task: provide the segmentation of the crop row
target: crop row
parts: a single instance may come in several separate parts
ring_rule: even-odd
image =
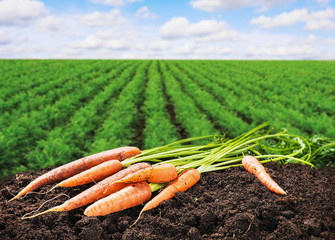
[[[142,110],[145,115],[145,127],[143,131],[144,147],[146,149],[164,145],[176,140],[182,136],[178,136],[178,130],[172,122],[171,116],[169,114],[167,108],[167,99],[164,94],[164,90],[162,82],[162,77],[159,69],[158,61],[153,61],[149,68],[148,73],[148,81],[147,86],[145,90],[145,101]]]
[[[248,124],[236,115],[231,109],[224,107],[222,101],[218,101],[213,94],[201,86],[202,83],[208,83],[205,78],[199,77],[197,75],[193,75],[190,77],[183,71],[174,66],[175,65],[170,64],[170,68],[172,72],[175,76],[181,83],[186,92],[190,95],[195,103],[210,117],[212,122],[220,129],[225,132],[233,136],[236,136],[247,130]]]
[[[181,125],[185,130],[187,136],[192,137],[208,135],[214,134],[218,134],[219,130],[215,129],[215,128],[210,120],[207,115],[200,110],[189,96],[188,97],[181,88],[181,84],[177,81],[169,70],[166,62],[160,62],[160,70],[163,76],[164,82],[164,86],[169,100],[172,104],[176,115],[175,119],[177,123]]]
[[[139,113],[139,107],[143,104],[144,98],[144,94],[147,78],[147,72],[150,61],[144,61],[136,68],[136,72],[134,76],[121,91],[119,96],[109,109],[109,114],[102,125],[95,134],[93,141],[86,154],[90,154],[125,145],[133,145],[137,136],[138,132],[141,132],[141,123],[143,114]],[[141,143],[137,144],[141,146]]]
[[[45,83],[38,86],[27,91],[22,91],[18,93],[13,97],[6,100],[5,104],[0,105],[0,109],[4,112],[0,118],[0,124],[3,126],[7,126],[12,120],[17,118],[24,113],[28,113],[34,111],[38,111],[48,105],[51,105],[61,98],[67,95],[71,95],[73,91],[80,83],[80,82],[87,81],[100,75],[104,73],[108,73],[103,68],[91,67],[88,66],[85,71],[79,72],[75,72],[70,69],[66,69],[61,75],[51,79],[44,79],[47,81]]]
[[[26,154],[31,151],[38,141],[42,139],[45,139],[49,132],[53,130],[56,126],[64,127],[68,122],[76,111],[78,109],[86,103],[91,100],[94,95],[98,94],[103,87],[108,83],[108,75],[103,74],[98,77],[92,78],[87,81],[83,81],[80,77],[74,85],[72,93],[61,98],[53,104],[44,106],[45,107],[37,111],[33,111],[22,114],[19,118],[12,122],[9,126],[4,128],[0,133],[0,154],[3,159],[10,159],[10,161],[0,161],[0,165],[4,162],[7,164],[6,168],[1,168],[5,176],[15,168],[18,170],[25,170],[28,165],[26,158]],[[104,69],[109,69],[108,65],[104,66]],[[37,161],[46,161],[45,158]]]
[[[247,77],[247,82],[250,81],[255,85],[255,93],[262,94],[269,99],[280,101],[285,106],[309,115],[315,112],[330,114],[335,114],[335,107],[333,103],[335,99],[333,92],[334,90],[333,84],[335,79],[329,69],[335,65],[326,65],[332,63],[313,64],[314,62],[307,64],[303,64],[300,62],[277,62],[271,65],[267,62],[261,62],[262,64],[258,64],[258,68],[253,67],[252,63],[241,65],[237,61],[236,66],[226,70],[235,69],[233,74],[241,75],[241,74]],[[217,67],[222,68],[222,64],[218,63]],[[217,73],[217,69],[212,69]]]
[[[287,127],[294,132],[299,134],[305,132],[305,134],[316,132],[330,136],[335,136],[333,120],[324,112],[320,113],[316,112],[312,114],[305,114],[297,109],[295,109],[291,106],[285,106],[282,102],[282,98],[276,98],[276,95],[271,95],[267,93],[271,90],[262,89],[262,79],[256,77],[249,72],[243,73],[238,72],[233,75],[228,75],[220,74],[210,68],[203,69],[205,68],[197,67],[196,72],[204,79],[208,78],[212,80],[212,87],[208,86],[213,94],[220,98],[228,99],[226,102],[230,109],[239,113],[246,117],[246,120],[258,122],[270,120],[276,127]],[[206,85],[206,81],[202,80],[202,86]],[[194,68],[188,72],[194,73]]]
[[[58,126],[48,133],[47,139],[42,139],[37,142],[37,147],[32,151],[27,154],[27,160],[29,164],[29,169],[35,169],[39,166],[45,167],[63,164],[69,159],[79,158],[85,153],[91,142],[94,134],[97,128],[105,118],[108,108],[117,97],[119,92],[124,86],[135,70],[136,65],[132,64],[113,69],[113,70],[105,76],[108,81],[108,84],[101,89],[99,93],[93,96],[89,102],[76,111],[66,126]],[[120,81],[116,80],[120,77]]]
[[[12,71],[14,72],[7,72],[3,69],[0,70],[1,74],[0,78],[1,80],[1,84],[2,94],[0,98],[2,100],[6,100],[6,103],[15,102],[14,99],[19,97],[15,96],[18,94],[27,93],[26,97],[33,96],[35,95],[36,87],[37,89],[36,94],[44,94],[44,91],[39,92],[38,88],[44,89],[43,85],[49,86],[53,80],[57,81],[60,77],[64,81],[78,78],[78,74],[83,72],[87,72],[88,69],[92,69],[92,71],[99,66],[97,63],[85,62],[80,63],[72,61],[67,61],[63,63],[56,61],[43,61],[40,65],[38,62],[30,61],[20,61],[15,63],[19,66]]]

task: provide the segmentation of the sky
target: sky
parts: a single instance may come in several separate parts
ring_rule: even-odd
[[[0,58],[59,59],[302,59],[335,60],[335,1],[325,0],[308,0],[304,1],[290,0],[169,0],[162,1],[154,0],[0,0]]]

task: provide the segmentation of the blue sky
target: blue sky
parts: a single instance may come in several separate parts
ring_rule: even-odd
[[[0,58],[63,58],[142,59],[327,59],[335,60],[335,1],[323,0],[309,0],[305,1],[285,0],[172,0],[167,1],[149,0],[74,0],[70,1],[58,0],[0,0]]]

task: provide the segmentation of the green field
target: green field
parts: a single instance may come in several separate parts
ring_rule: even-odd
[[[286,128],[291,133],[307,136],[318,134],[335,139],[335,61],[220,61],[106,60],[0,60],[0,179],[21,171],[34,170],[62,164],[86,155],[125,145],[134,145],[144,149],[155,147],[181,138],[222,133],[232,136],[236,136],[257,125],[267,121],[276,128]]]

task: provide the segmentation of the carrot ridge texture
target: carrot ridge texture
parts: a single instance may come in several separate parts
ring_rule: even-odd
[[[96,202],[88,207],[83,213],[87,216],[101,216],[106,215],[110,213],[121,211],[125,209],[139,205],[151,198],[152,192],[149,184],[145,182],[137,183],[128,186],[115,193],[112,194]]]
[[[85,157],[68,163],[54,169],[42,175],[33,181],[29,184],[23,189],[14,197],[10,201],[22,196],[27,193],[35,190],[43,186],[64,180],[90,168],[107,161],[113,159],[122,161],[130,157],[140,154],[140,150],[136,147],[129,146],[127,147],[122,147],[106,151]]]
[[[177,178],[166,187],[158,194],[151,200],[145,205],[141,212],[142,213],[143,212],[154,208],[161,204],[162,202],[170,199],[175,196],[176,192],[184,192],[195,184],[200,180],[200,172],[196,169],[188,169],[180,174]]]
[[[160,164],[149,167],[128,175],[117,182],[130,183],[134,183],[138,182],[147,181],[153,183],[164,183],[169,182],[177,178],[178,175],[176,167],[172,164],[169,163],[165,164]]]
[[[82,172],[75,175],[69,178],[64,180],[56,185],[55,188],[56,186],[63,187],[72,187],[80,185],[82,185],[90,183],[94,181],[96,182],[101,180],[121,170],[122,169],[122,165],[120,161],[118,160],[109,160]]]
[[[247,171],[253,174],[270,190],[278,194],[286,195],[287,194],[271,177],[266,171],[264,167],[259,161],[259,160],[252,156],[248,155],[249,156],[244,156],[242,160],[242,164]]]

